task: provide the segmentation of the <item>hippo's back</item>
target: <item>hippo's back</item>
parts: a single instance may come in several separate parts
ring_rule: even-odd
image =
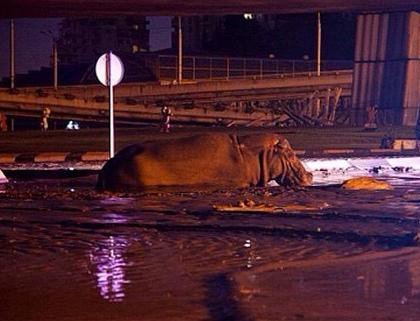
[[[124,148],[105,164],[99,176],[98,183],[98,188],[104,190],[145,189],[149,187],[162,186],[234,186],[246,184],[247,178],[240,174],[244,162],[235,143],[235,136],[224,134],[203,134],[190,137],[171,139],[134,145]]]

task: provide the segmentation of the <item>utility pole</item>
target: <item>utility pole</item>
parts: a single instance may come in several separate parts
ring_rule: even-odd
[[[15,88],[15,54],[14,35],[14,19],[11,19],[10,22],[10,88],[13,89]]]
[[[321,13],[319,12],[317,12],[317,76],[320,76],[321,74],[321,32],[322,34],[321,25]]]
[[[57,38],[51,30],[46,30],[48,31],[41,31],[41,33],[45,35],[51,39],[52,43],[52,52],[50,58],[50,65],[52,69],[52,74],[54,91],[58,89],[58,54],[57,43],[58,39]]]
[[[58,55],[57,46],[57,42],[55,38],[53,38],[53,48],[52,57],[53,61],[52,62],[53,72],[54,90],[57,90],[58,88]]]
[[[183,49],[182,28],[182,20],[181,16],[178,16],[178,69],[177,67],[178,71],[177,78],[178,84],[181,84],[182,80],[183,66]]]
[[[317,76],[320,77],[321,73],[321,24],[321,14],[318,10],[317,15]],[[319,97],[317,97],[316,102],[316,107],[315,116],[318,117],[320,113],[321,109],[321,102]]]

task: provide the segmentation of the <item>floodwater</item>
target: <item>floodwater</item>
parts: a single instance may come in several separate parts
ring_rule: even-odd
[[[231,191],[140,194],[109,194],[94,192],[95,175],[69,179],[38,179],[11,181],[0,194],[0,321],[63,320],[217,320],[420,320],[420,249],[418,245],[418,231],[420,224],[420,171],[415,167],[386,166],[374,167],[367,159],[344,169],[333,163],[315,171],[315,187],[295,190],[274,187]],[[344,191],[336,184],[345,177],[362,174],[374,175],[391,182],[395,189],[388,191]],[[267,213],[215,212],[212,205],[234,205],[247,199],[259,204],[274,205],[284,209],[282,213]]]

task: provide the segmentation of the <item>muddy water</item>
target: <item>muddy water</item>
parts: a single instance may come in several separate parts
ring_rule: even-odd
[[[395,186],[395,190],[373,192],[345,191],[336,186],[321,186],[299,190],[276,188],[207,192],[144,194],[101,194],[93,191],[95,176],[75,179],[18,181],[10,183],[0,197],[0,321],[33,320],[418,320],[420,313],[420,252],[416,242],[420,220],[420,181],[415,175],[388,175]],[[235,204],[242,200],[252,200],[258,204],[270,204],[284,208],[284,213],[229,213],[213,212],[212,205]]]

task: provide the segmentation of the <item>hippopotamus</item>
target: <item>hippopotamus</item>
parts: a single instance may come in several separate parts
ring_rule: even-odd
[[[199,134],[194,136],[153,141],[127,146],[106,162],[98,177],[97,187],[99,190],[116,191],[136,190],[140,191],[165,187],[198,188],[202,187],[215,188],[242,188],[256,186],[266,186],[270,180],[275,180],[279,185],[300,186],[306,186],[312,183],[312,174],[307,172],[288,142],[283,136],[275,134],[261,134],[242,136],[232,134],[214,133],[212,134]]]

